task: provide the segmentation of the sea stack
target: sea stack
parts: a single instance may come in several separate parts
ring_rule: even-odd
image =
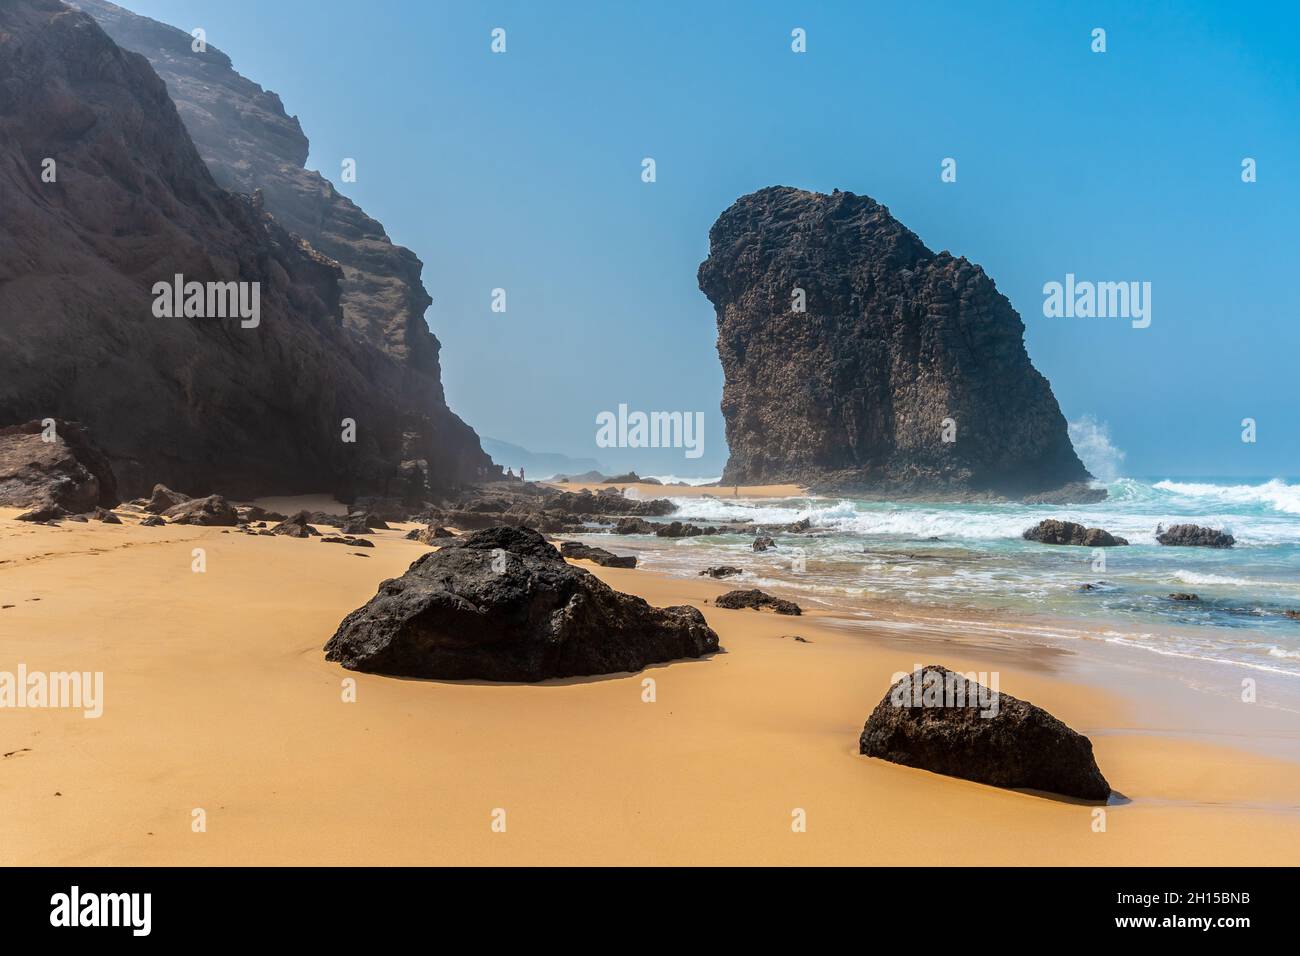
[[[797,482],[828,490],[936,498],[987,496],[1077,501],[1105,496],[1085,485],[1090,477],[1070,443],[1065,419],[1046,379],[1031,364],[1023,342],[1024,322],[981,267],[945,252],[935,254],[874,199],[845,192],[825,194],[774,186],[740,198],[720,216],[710,232],[710,253],[698,271],[699,286],[716,308],[719,353],[724,373],[722,407],[730,453],[722,485]]]

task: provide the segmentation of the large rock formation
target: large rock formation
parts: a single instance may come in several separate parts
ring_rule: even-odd
[[[384,228],[318,173],[304,168],[310,146],[296,116],[288,116],[279,97],[235,71],[229,56],[210,44],[203,53],[193,52],[191,34],[100,0],[72,0],[91,15],[122,48],[143,54],[166,84],[184,124],[217,183],[232,192],[251,194],[259,190],[267,211],[292,234],[299,235],[342,267],[341,300],[344,324],[351,334],[390,355],[401,365],[400,392],[402,406],[403,456],[409,476],[424,472],[435,490],[496,475],[501,472],[481,449],[477,434],[448,408],[441,382],[440,345],[423,318],[432,301],[421,282],[422,263],[412,251],[391,242]]]
[[[730,452],[722,484],[799,481],[817,486],[901,496],[1026,496],[1086,481],[1090,477],[1073,450],[1065,421],[1046,379],[1032,367],[1023,343],[1024,326],[1014,309],[980,267],[946,252],[935,254],[873,199],[844,192],[828,195],[774,186],[741,198],[721,215],[710,232],[710,253],[699,269],[699,286],[715,306],[724,383],[722,406]],[[795,311],[801,289],[806,311]],[[1096,497],[1079,485],[1076,497]]]
[[[1111,788],[1096,764],[1090,740],[1034,704],[994,690],[938,665],[929,665],[899,679],[870,714],[859,740],[861,754],[995,786],[1040,790],[1096,801],[1107,800]]]
[[[430,678],[525,681],[641,670],[646,665],[685,657],[696,658],[718,650],[718,638],[698,609],[687,606],[656,608],[640,598],[615,591],[586,570],[571,565],[536,531],[500,526],[447,542],[442,549],[419,557],[400,578],[385,580],[369,603],[348,615],[325,647],[327,659],[361,671]]]
[[[98,507],[110,508],[119,503],[115,478],[108,460],[91,442],[85,431],[78,423],[46,419],[0,428],[0,506],[29,508],[57,507],[71,513],[89,512]]]
[[[231,195],[219,186],[196,151],[164,86],[143,57],[121,50],[90,17],[52,0],[13,0],[0,5],[0,392],[0,423],[59,416],[81,420],[112,463],[124,495],[144,494],[156,479],[195,495],[216,490],[235,496],[328,490],[345,496],[367,488],[422,497],[425,474],[408,456],[411,366],[346,328],[340,301],[341,268],[267,215],[257,197]],[[157,318],[153,286],[181,274],[186,281],[259,283],[260,316],[256,326],[245,327],[238,318]],[[356,442],[341,441],[344,418],[356,421]]]

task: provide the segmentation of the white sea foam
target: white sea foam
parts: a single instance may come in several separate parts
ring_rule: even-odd
[[[1217,485],[1208,483],[1182,482],[1164,480],[1155,483],[1153,487],[1189,499],[1200,499],[1233,506],[1263,506],[1282,513],[1300,515],[1300,485],[1290,485],[1278,478],[1259,485]]]

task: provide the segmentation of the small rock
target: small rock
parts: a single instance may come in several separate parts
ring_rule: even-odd
[[[1086,528],[1078,523],[1051,519],[1047,519],[1022,533],[1023,539],[1051,545],[1066,545],[1090,547],[1110,547],[1129,545],[1127,539],[1112,535],[1101,528]]]
[[[753,552],[763,552],[771,548],[776,548],[775,540],[769,536],[757,536],[752,545]]]
[[[1185,592],[1177,592],[1168,594],[1169,599],[1176,601],[1186,601],[1188,602],[1201,600],[1197,594]]]
[[[740,589],[724,593],[715,600],[715,606],[728,609],[738,609],[751,608],[757,610],[767,607],[782,615],[801,615],[801,608],[794,602],[774,597],[758,589]]]
[[[1159,544],[1167,546],[1194,546],[1216,548],[1231,548],[1235,543],[1235,538],[1229,533],[1192,524],[1176,524],[1166,530],[1158,526],[1156,537]]]

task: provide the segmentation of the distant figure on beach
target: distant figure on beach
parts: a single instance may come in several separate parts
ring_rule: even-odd
[[[515,477],[513,471],[512,467],[508,467],[507,472],[507,478],[512,480]]]
[[[519,477],[521,481],[525,481],[525,470],[523,466],[521,466]]]
[[[733,497],[739,498],[739,487],[737,483],[733,488]]]

